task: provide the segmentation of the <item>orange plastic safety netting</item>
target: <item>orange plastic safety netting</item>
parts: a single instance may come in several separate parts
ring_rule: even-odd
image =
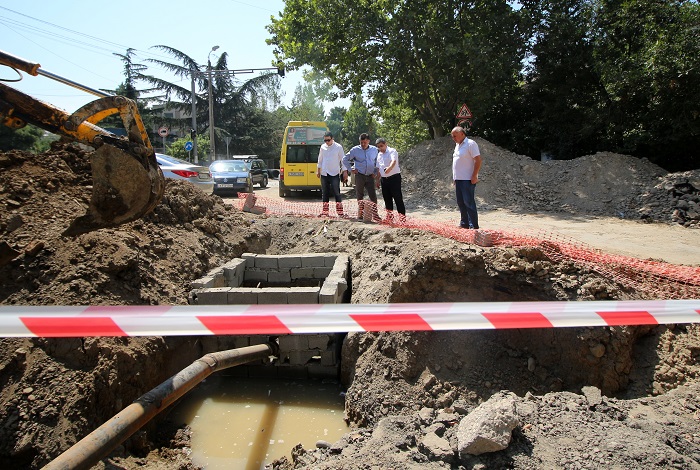
[[[426,231],[464,243],[486,246],[536,247],[553,261],[573,263],[580,268],[586,268],[638,293],[640,297],[658,299],[700,299],[700,268],[673,264],[606,253],[570,238],[547,231],[526,234],[515,231],[489,230],[464,230],[451,223],[419,219],[389,211],[367,200],[363,201],[347,200],[338,205],[334,202],[329,203],[289,201],[262,197],[252,194],[240,193],[237,203],[239,209],[253,213],[282,216],[342,218],[374,223],[379,227],[398,227]]]

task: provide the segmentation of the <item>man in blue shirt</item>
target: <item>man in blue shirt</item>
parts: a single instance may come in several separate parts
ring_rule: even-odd
[[[352,172],[355,176],[355,188],[358,205],[358,218],[362,218],[364,207],[364,194],[366,189],[370,200],[374,203],[372,214],[373,220],[378,221],[379,219],[376,209],[377,199],[375,185],[379,174],[376,162],[378,151],[377,147],[370,145],[370,139],[368,133],[362,133],[359,139],[360,145],[353,146],[343,159],[344,173],[354,165]]]

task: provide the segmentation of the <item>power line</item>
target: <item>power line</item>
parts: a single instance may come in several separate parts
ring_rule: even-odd
[[[253,8],[255,8],[273,13],[278,13],[278,12],[256,5],[251,4],[237,0],[229,0],[229,1],[243,5]]]
[[[129,47],[129,46],[110,41],[74,30],[10,9],[6,7],[0,6],[0,8],[7,11],[46,25],[89,39],[96,42],[105,44],[121,51],[132,49],[133,51],[142,53],[143,55],[158,58],[166,58],[170,59],[171,57]],[[114,50],[107,49],[94,44],[87,43],[67,36],[60,36],[56,33],[20,22],[6,17],[0,17],[28,29],[41,32],[47,35],[51,35],[61,37],[68,41],[75,43],[88,45],[90,47],[114,53]]]

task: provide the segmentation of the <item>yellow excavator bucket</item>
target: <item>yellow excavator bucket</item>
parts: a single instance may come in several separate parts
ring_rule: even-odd
[[[135,102],[124,97],[110,95],[83,86],[41,70],[39,65],[0,51],[0,63],[34,75],[41,74],[103,97],[87,104],[71,114],[0,83],[0,121],[8,127],[18,128],[30,123],[54,133],[96,148],[91,161],[93,183],[92,196],[86,213],[75,219],[65,231],[64,235],[76,235],[98,229],[117,226],[140,218],[149,213],[161,200],[164,189],[164,179]],[[99,121],[118,113],[128,136],[117,136],[98,126]]]

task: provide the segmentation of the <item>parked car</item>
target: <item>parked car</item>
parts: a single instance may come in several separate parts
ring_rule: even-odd
[[[249,163],[243,160],[216,160],[208,167],[214,179],[214,194],[245,192],[253,193],[253,179]]]
[[[156,159],[165,178],[178,179],[188,181],[207,194],[212,194],[214,190],[214,181],[208,167],[195,165],[168,155],[156,153]]]
[[[230,160],[219,160],[222,161],[243,161],[248,163],[252,179],[254,185],[257,184],[262,188],[267,187],[270,176],[268,170],[266,163],[261,159],[254,155],[241,155],[239,156],[232,156]]]

